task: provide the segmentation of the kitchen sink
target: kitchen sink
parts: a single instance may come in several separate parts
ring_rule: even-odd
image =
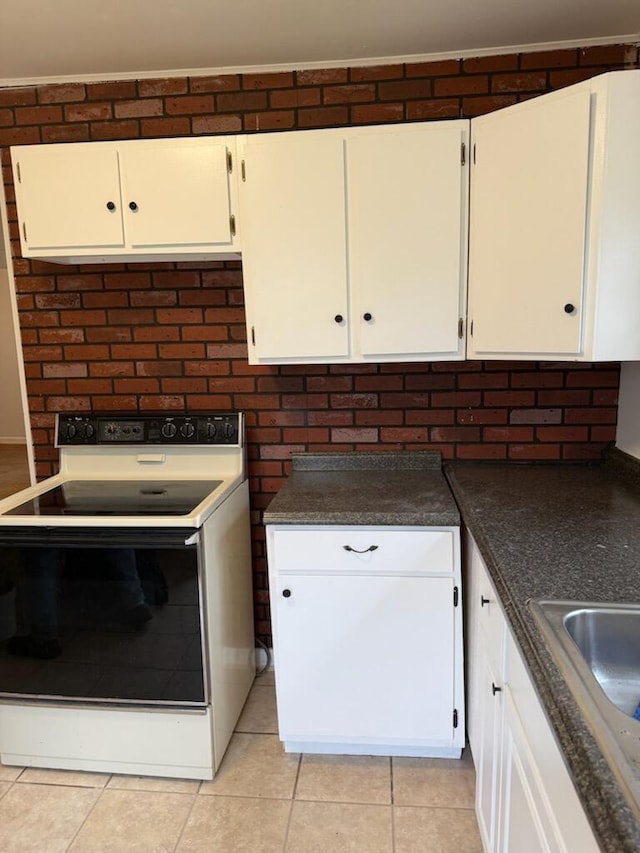
[[[530,601],[529,607],[553,657],[604,755],[621,784],[634,811],[640,818],[640,722],[633,717],[640,702],[640,604],[615,604],[595,602],[553,601]]]

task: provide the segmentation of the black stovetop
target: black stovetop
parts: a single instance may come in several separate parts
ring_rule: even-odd
[[[187,515],[221,484],[220,480],[205,481],[195,480],[116,481],[105,480],[70,480],[6,512],[5,515],[24,516],[98,516],[107,515],[130,516],[168,515]]]

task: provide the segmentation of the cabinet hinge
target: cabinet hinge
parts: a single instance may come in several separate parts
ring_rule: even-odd
[[[28,242],[27,237],[26,221],[23,221],[22,226],[23,236],[25,244]]]
[[[245,161],[244,158],[241,162],[241,173],[242,181],[246,183],[246,172]]]
[[[466,145],[463,141],[461,144],[461,164],[463,167],[466,163]]]
[[[236,226],[235,215],[231,213],[230,218],[230,227],[231,235],[234,236],[236,235]]]
[[[251,329],[251,342],[254,347],[255,345],[255,326],[252,326]]]
[[[18,182],[21,183],[21,171],[20,162],[17,162],[17,167],[16,165],[17,171]]]
[[[231,151],[227,150],[227,168],[229,173],[232,173],[233,169],[233,160]]]
[[[458,714],[457,709],[453,709],[453,727],[454,729],[458,727]]]
[[[453,606],[456,607],[458,606],[459,593],[458,588],[457,586],[454,586],[453,591]]]
[[[458,338],[461,339],[464,337],[464,319],[461,317],[458,322]]]

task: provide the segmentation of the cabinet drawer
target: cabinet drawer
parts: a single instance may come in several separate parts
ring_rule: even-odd
[[[368,573],[413,575],[422,574],[449,574],[454,572],[458,529],[405,529],[358,527],[351,526],[320,530],[316,527],[301,527],[271,530],[268,537],[269,560],[272,571]]]

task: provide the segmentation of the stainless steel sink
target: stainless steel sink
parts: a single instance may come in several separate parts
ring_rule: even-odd
[[[604,755],[626,793],[631,806],[640,818],[640,723],[633,715],[640,702],[640,604],[611,604],[595,602],[537,601],[529,604],[532,614],[546,641],[550,651]]]

